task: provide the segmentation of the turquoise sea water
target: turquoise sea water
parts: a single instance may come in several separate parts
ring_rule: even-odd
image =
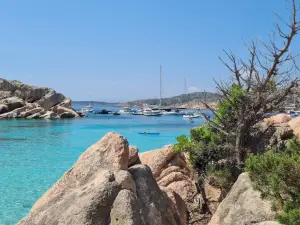
[[[134,145],[138,147],[141,152],[161,147],[167,144],[175,143],[175,137],[184,134],[188,134],[190,129],[203,123],[202,119],[196,119],[195,123],[191,123],[179,116],[170,116],[152,117],[125,115],[118,116],[106,115],[94,115],[88,118],[68,120],[45,121],[41,120],[6,120],[0,121],[0,150],[1,154],[0,161],[0,225],[13,225],[26,215],[36,200],[61,177],[64,172],[72,166],[82,152],[108,132],[113,131],[119,133],[127,138],[130,145]],[[143,132],[146,131],[160,132],[160,135],[156,136],[139,135],[138,132]]]

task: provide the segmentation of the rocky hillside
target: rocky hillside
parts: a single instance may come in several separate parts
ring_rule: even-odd
[[[204,104],[203,104],[202,100],[193,100],[185,103],[181,103],[170,105],[167,107],[176,108],[180,108],[197,109],[207,109],[206,105]],[[212,109],[216,109],[217,107],[218,101],[207,101],[206,104]]]
[[[85,151],[71,169],[66,172],[61,179],[36,202],[28,215],[21,220],[17,225],[64,225],[68,224],[77,225],[208,225],[248,225],[252,224],[259,225],[278,225],[274,220],[275,214],[271,209],[271,203],[260,199],[260,193],[253,190],[251,181],[247,173],[242,173],[227,196],[223,200],[220,190],[207,183],[200,190],[196,185],[194,172],[190,169],[187,158],[184,154],[174,152],[171,146],[166,146],[162,149],[155,150],[138,155],[137,148],[129,146],[128,141],[123,137],[115,133],[108,133],[98,142]]]
[[[73,105],[81,105],[83,107],[90,104],[93,106],[115,106],[119,104],[119,103],[102,102],[97,101],[72,101]]]
[[[163,98],[162,101],[162,105],[164,106],[168,106],[178,104],[178,105],[182,104],[196,100],[200,100],[210,102],[214,102],[218,101],[220,97],[219,94],[215,93],[205,92],[194,92],[196,93],[184,94],[168,98]],[[149,99],[132,101],[125,103],[128,105],[134,105],[141,106],[144,104],[155,105],[159,105],[160,101],[160,100],[156,98],[157,99]]]
[[[48,119],[71,118],[78,117],[78,115],[72,108],[71,99],[67,98],[62,94],[55,92],[52,88],[38,87],[24,84],[18,81],[10,81],[0,78],[0,119],[15,118],[22,118],[35,119],[39,118],[44,119]]]

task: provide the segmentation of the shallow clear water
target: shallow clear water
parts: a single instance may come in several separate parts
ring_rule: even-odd
[[[191,128],[199,125],[203,122],[202,119],[196,119],[195,123],[191,123],[180,116],[170,116],[152,117],[125,115],[118,116],[106,115],[93,115],[92,117],[79,119],[50,121],[36,120],[6,120],[0,121],[0,150],[1,154],[0,161],[0,225],[13,225],[26,215],[36,200],[61,177],[64,172],[71,167],[83,151],[102,137],[109,131],[113,131],[125,136],[128,140],[130,145],[134,145],[138,147],[141,152],[161,147],[167,144],[174,143],[176,137],[182,134],[188,134]],[[145,131],[160,132],[160,135],[156,136],[139,135],[138,132],[143,132]]]

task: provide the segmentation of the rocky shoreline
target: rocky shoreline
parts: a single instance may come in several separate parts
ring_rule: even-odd
[[[72,108],[72,104],[71,99],[66,97],[62,94],[58,93],[54,90],[50,88],[42,87],[36,87],[31,85],[27,85],[22,83],[18,81],[10,81],[0,78],[0,119],[20,118],[33,119],[55,119],[76,118],[80,116]]]
[[[160,149],[138,154],[138,149],[129,145],[128,141],[124,137],[114,133],[108,133],[99,141],[85,151],[71,169],[66,172],[61,179],[36,202],[27,216],[20,221],[17,225],[64,225],[68,224],[77,225],[205,225],[244,225],[248,224],[263,225],[279,225],[274,220],[275,214],[271,209],[271,203],[265,200],[261,200],[259,192],[253,190],[251,181],[247,173],[241,174],[226,197],[222,197],[221,192],[218,188],[207,183],[202,190],[197,187],[195,174],[189,166],[187,155],[180,153],[176,153],[170,145]]]

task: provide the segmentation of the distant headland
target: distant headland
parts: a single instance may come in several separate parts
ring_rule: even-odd
[[[193,108],[204,109],[206,108],[204,104],[202,103],[205,103],[214,108],[221,96],[219,94],[210,92],[193,92],[195,93],[184,94],[167,98],[163,98],[160,100],[159,98],[147,99],[131,101],[124,103],[120,103],[117,105],[122,106],[142,106],[143,104],[156,105],[160,105],[169,107],[188,108]]]

